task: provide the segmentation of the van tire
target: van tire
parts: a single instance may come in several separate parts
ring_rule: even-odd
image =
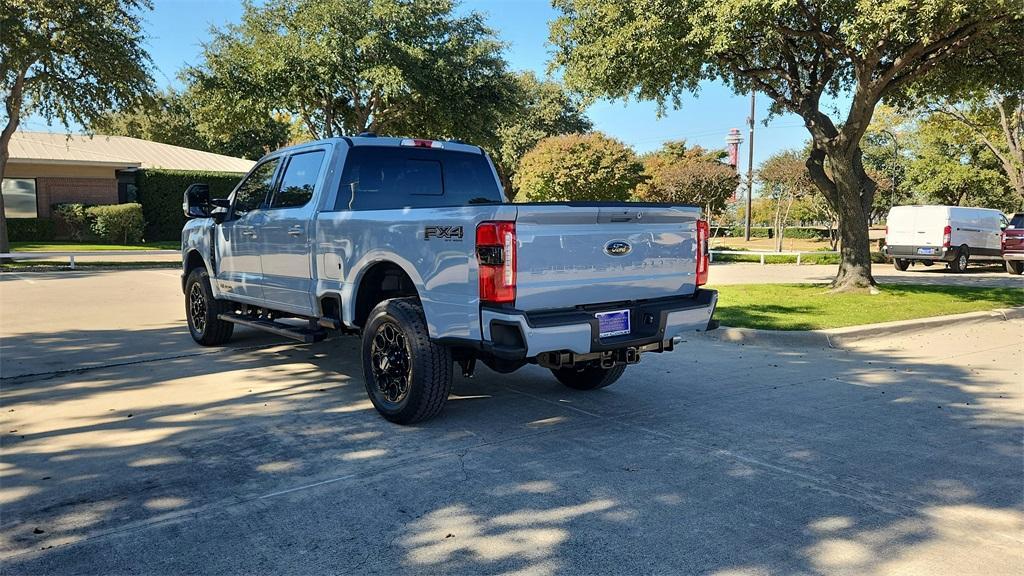
[[[962,245],[958,250],[953,260],[949,264],[949,269],[955,273],[962,273],[966,271],[970,256],[968,248],[966,245]]]
[[[893,259],[894,268],[899,271],[906,271],[910,266],[909,260],[900,258]]]
[[[567,368],[550,369],[555,377],[565,386],[578,390],[591,390],[603,388],[611,385],[621,377],[626,367],[625,363],[608,368],[602,368],[594,363],[582,368],[571,367]]]
[[[442,411],[452,387],[453,360],[450,348],[430,340],[422,306],[416,298],[394,298],[379,303],[370,313],[362,335],[362,359],[365,388],[376,410],[386,419],[397,424],[410,424],[431,418]]]
[[[188,276],[185,286],[185,308],[186,318],[191,336],[198,343],[205,346],[215,346],[228,342],[233,334],[234,323],[222,320],[218,316],[223,313],[228,313],[232,311],[232,305],[229,301],[215,299],[212,293],[209,276],[205,267],[197,267]]]
[[[1004,261],[1006,270],[1009,274],[1014,275],[1021,275],[1024,271],[1024,261],[1008,261]]]

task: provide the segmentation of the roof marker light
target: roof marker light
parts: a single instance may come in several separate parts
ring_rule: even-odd
[[[400,144],[404,146],[430,148],[443,148],[443,142],[424,139],[403,139]]]

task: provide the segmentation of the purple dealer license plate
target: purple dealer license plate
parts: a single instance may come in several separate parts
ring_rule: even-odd
[[[616,311],[596,313],[595,315],[599,323],[599,336],[602,338],[630,334],[630,314],[629,310]]]

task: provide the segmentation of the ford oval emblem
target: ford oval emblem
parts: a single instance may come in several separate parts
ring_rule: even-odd
[[[621,240],[612,240],[605,244],[604,249],[605,253],[611,256],[623,256],[629,254],[633,248],[628,242]]]

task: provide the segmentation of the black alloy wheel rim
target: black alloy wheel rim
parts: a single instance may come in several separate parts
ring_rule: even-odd
[[[205,328],[206,324],[207,305],[206,300],[199,283],[194,283],[190,289],[189,298],[189,309],[193,327],[199,332],[203,332]]]
[[[411,361],[409,348],[404,334],[398,326],[388,320],[378,327],[371,346],[371,356],[372,370],[376,387],[381,397],[389,403],[396,404],[404,400],[408,394],[411,375]]]

